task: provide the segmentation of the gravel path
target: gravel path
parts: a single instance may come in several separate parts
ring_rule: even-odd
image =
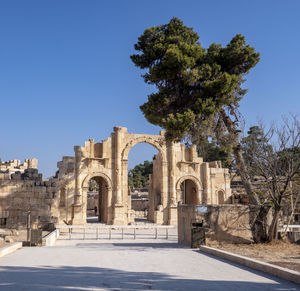
[[[187,290],[300,290],[298,285],[213,257],[188,248],[184,248],[175,243],[162,240],[146,240],[81,241],[57,241],[57,245],[53,247],[47,247],[25,248],[0,259],[0,290]]]

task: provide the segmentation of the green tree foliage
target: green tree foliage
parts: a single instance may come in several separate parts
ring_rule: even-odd
[[[198,155],[202,157],[205,162],[217,161],[221,161],[223,167],[225,167],[231,169],[232,165],[232,157],[231,155],[226,148],[221,147],[217,145],[215,141],[203,140],[201,143],[197,144],[197,149]]]
[[[255,52],[254,48],[245,43],[245,38],[238,33],[227,46],[223,47],[219,44],[213,43],[206,49],[201,46],[198,34],[193,29],[186,26],[177,18],[172,18],[168,24],[147,28],[134,46],[137,53],[131,56],[133,63],[145,71],[143,77],[146,83],[156,86],[157,91],[148,96],[148,101],[140,107],[146,118],[150,123],[161,126],[167,130],[167,138],[171,140],[179,140],[189,135],[192,142],[206,140],[208,136],[218,141],[218,145],[226,147],[231,146],[244,185],[248,194],[252,195],[252,186],[245,167],[242,155],[239,137],[239,115],[238,110],[239,102],[247,91],[241,87],[244,81],[244,76],[259,62],[259,54]]]
[[[270,146],[268,143],[263,129],[262,126],[253,126],[249,128],[248,132],[246,133],[249,135],[242,139],[241,144],[243,148],[243,155],[245,162],[245,163],[251,173],[252,171],[253,175],[257,170],[256,168],[255,170],[255,163],[253,159],[253,155],[252,153],[256,152],[256,156],[258,155],[262,156],[266,149],[265,148]]]
[[[92,178],[89,182],[89,191],[94,192],[99,191],[99,186],[97,182],[93,179]]]
[[[130,188],[143,188],[148,186],[148,184],[149,174],[153,173],[153,162],[148,161],[144,161],[144,162],[145,163],[136,165],[133,169],[129,171],[128,176],[128,184]]]

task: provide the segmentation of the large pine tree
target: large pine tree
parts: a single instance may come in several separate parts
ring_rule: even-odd
[[[225,47],[214,43],[206,49],[201,46],[198,34],[191,28],[184,25],[182,21],[177,18],[172,18],[168,24],[151,27],[145,30],[134,47],[137,53],[131,56],[133,63],[145,71],[143,77],[146,83],[156,86],[157,91],[148,96],[148,101],[140,107],[146,118],[150,123],[161,126],[167,130],[167,138],[171,140],[179,140],[185,137],[190,136],[192,142],[197,139],[205,139],[209,136],[213,137],[221,146],[227,147],[230,143],[238,170],[246,190],[250,197],[252,202],[257,204],[259,200],[253,193],[252,185],[243,159],[239,136],[239,114],[238,109],[240,101],[247,91],[241,87],[245,80],[244,76],[259,62],[259,55],[252,47],[245,43],[245,38],[238,33]]]

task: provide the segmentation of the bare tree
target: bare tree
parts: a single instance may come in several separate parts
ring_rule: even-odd
[[[244,139],[245,159],[248,164],[248,169],[252,179],[256,176],[260,176],[263,179],[262,188],[255,191],[260,198],[260,206],[270,208],[273,212],[271,224],[266,228],[266,240],[271,241],[277,237],[278,221],[280,212],[285,201],[290,198],[291,193],[290,184],[299,179],[300,161],[300,124],[295,115],[283,118],[281,126],[271,125],[267,130],[261,123],[258,127],[252,128],[255,133]],[[294,198],[298,194],[294,191]],[[266,216],[269,211],[265,211]]]

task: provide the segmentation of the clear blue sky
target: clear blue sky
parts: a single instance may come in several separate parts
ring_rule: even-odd
[[[279,1],[223,1],[175,1],[159,0],[144,1],[54,0],[49,1],[0,0],[0,110],[1,123],[0,146],[0,156],[2,160],[36,157],[39,161],[39,168],[46,177],[55,174],[56,164],[64,155],[73,155],[73,145],[83,145],[84,141],[93,138],[97,141],[107,138],[115,125],[128,127],[128,132],[157,134],[160,129],[147,123],[138,107],[147,100],[147,95],[154,90],[143,82],[140,70],[134,66],[128,56],[134,53],[133,46],[146,27],[167,23],[174,16],[178,17],[199,33],[201,43],[205,48],[213,42],[227,44],[235,34],[242,33],[249,44],[253,45],[261,55],[261,61],[251,72],[245,85],[249,90],[241,104],[241,111],[245,117],[248,125],[254,124],[258,117],[268,122],[278,119],[285,113],[299,113],[300,81],[300,0]],[[154,150],[149,146],[137,145],[130,152],[129,167],[152,157]]]

